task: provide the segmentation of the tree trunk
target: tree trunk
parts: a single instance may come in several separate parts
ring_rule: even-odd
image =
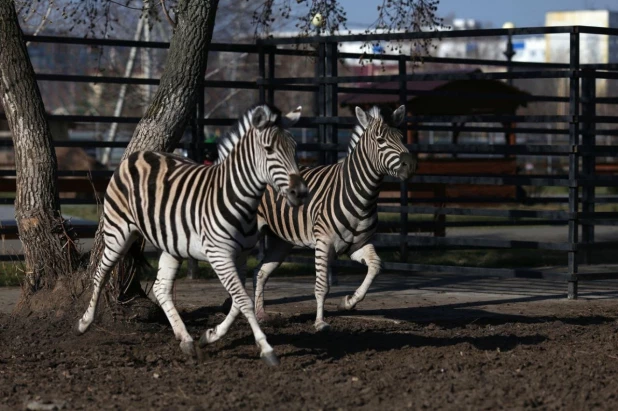
[[[55,152],[52,145],[52,138],[39,88],[35,80],[35,75],[19,25],[13,0],[0,0],[0,93],[13,140],[15,153],[17,190],[15,202],[16,220],[25,258],[25,274],[24,294],[25,300],[34,293],[43,289],[51,290],[58,286],[63,277],[72,273],[77,264],[78,258],[69,224],[61,218],[57,188],[57,165]]]
[[[181,138],[187,123],[193,113],[207,64],[208,51],[211,41],[218,0],[180,0],[176,9],[177,24],[171,42],[160,84],[149,107],[138,125],[128,146],[123,155],[123,160],[134,152],[143,150],[160,151],[171,151]],[[136,294],[143,294],[139,281],[139,276],[135,274],[136,262],[128,255],[120,265],[109,289],[111,299],[118,301],[135,301]],[[103,248],[102,219],[99,226],[91,253],[88,273],[93,274],[102,254]]]

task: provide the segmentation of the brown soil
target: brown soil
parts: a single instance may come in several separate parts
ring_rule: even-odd
[[[246,321],[239,320],[225,339],[203,350],[204,360],[200,364],[182,354],[168,324],[118,324],[110,326],[97,324],[85,336],[75,337],[72,332],[73,319],[12,319],[7,315],[0,317],[0,407],[22,408],[27,404],[56,402],[70,409],[347,409],[528,409],[615,409],[618,402],[618,300],[591,301],[568,301],[509,303],[503,312],[493,312],[477,305],[472,309],[455,309],[445,305],[423,306],[417,297],[414,303],[370,295],[359,309],[350,313],[328,312],[331,331],[322,335],[312,331],[313,304],[310,297],[300,306],[289,300],[271,306],[282,312],[263,328],[281,360],[281,366],[271,369],[261,362]],[[182,314],[194,336],[224,319],[217,307],[194,309]]]

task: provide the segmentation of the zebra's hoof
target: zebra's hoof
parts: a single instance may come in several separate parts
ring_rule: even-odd
[[[326,332],[330,330],[330,325],[327,323],[323,321],[319,322],[316,322],[315,325],[314,325],[317,332]]]
[[[260,358],[269,366],[277,366],[281,363],[280,362],[274,351],[270,351],[272,352],[265,353],[261,353]]]
[[[218,340],[218,338],[214,330],[215,329],[208,329],[201,335],[198,343],[199,347],[205,347],[205,346],[214,342]]]
[[[208,346],[208,341],[207,339],[206,332],[204,332],[200,337],[198,344],[200,348],[204,348],[207,344]]]
[[[80,336],[84,334],[88,329],[89,327],[89,325],[82,325],[82,321],[80,320],[79,320],[73,329],[74,333],[76,336]]]
[[[180,343],[180,347],[182,352],[185,354],[194,358],[198,357],[197,351],[195,345],[193,341],[185,341]]]
[[[354,306],[349,303],[350,296],[344,296],[340,301],[337,308],[341,311],[346,311],[350,310],[354,308]]]

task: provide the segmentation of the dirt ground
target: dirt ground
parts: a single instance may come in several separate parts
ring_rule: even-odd
[[[246,320],[238,321],[225,339],[205,348],[202,363],[183,356],[167,323],[97,325],[81,338],[72,334],[73,320],[35,319],[15,321],[6,313],[0,317],[0,408],[14,409],[55,404],[70,409],[404,409],[616,409],[618,399],[618,282],[582,285],[580,301],[564,300],[565,284],[537,280],[385,275],[379,279],[365,301],[353,312],[336,312],[337,301],[360,283],[360,277],[341,277],[339,286],[333,288],[327,306],[327,319],[333,328],[327,333],[319,334],[313,331],[314,303],[311,278],[270,280],[266,299],[272,321],[263,328],[281,360],[281,366],[271,369],[261,362]],[[222,287],[213,281],[178,283],[176,298],[190,331],[195,336],[224,319],[218,307],[224,298]],[[6,312],[18,293],[13,289],[0,290],[0,310]]]

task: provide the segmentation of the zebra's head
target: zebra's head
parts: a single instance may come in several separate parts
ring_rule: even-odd
[[[286,197],[288,204],[292,206],[297,206],[303,203],[308,195],[308,189],[304,180],[300,175],[296,159],[296,143],[287,129],[292,126],[300,119],[301,106],[286,115],[282,115],[267,105],[260,105],[255,108],[252,114],[251,123],[256,131],[256,145],[255,149],[257,170],[262,176],[264,181],[272,187],[277,192]]]
[[[359,106],[355,109],[357,118],[362,129],[362,134],[360,139],[365,146],[370,159],[380,173],[389,175],[404,180],[408,179],[416,171],[417,165],[417,161],[404,145],[402,141],[403,137],[401,131],[397,128],[401,123],[405,117],[405,106],[402,105],[390,115],[390,118],[385,119],[380,112],[379,107],[373,107],[367,111],[362,110]]]

